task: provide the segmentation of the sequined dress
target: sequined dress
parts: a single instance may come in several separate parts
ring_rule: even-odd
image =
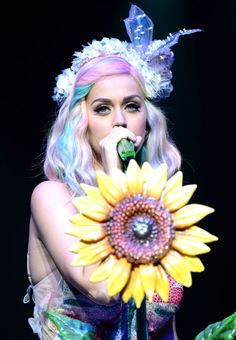
[[[58,271],[54,270],[36,285],[30,285],[24,298],[26,304],[30,298],[30,291],[32,290],[32,297],[35,304],[33,317],[28,319],[30,325],[34,333],[38,334],[39,339],[48,340],[77,340],[81,339],[86,340],[137,340],[136,308],[133,299],[128,303],[124,303],[120,300],[112,304],[103,304],[95,302],[92,298],[84,294],[67,284]],[[157,295],[155,295],[152,303],[146,301],[148,330],[150,334],[155,334],[170,320],[179,308],[183,293],[183,287],[177,283],[170,277],[170,293],[168,303],[163,303]]]

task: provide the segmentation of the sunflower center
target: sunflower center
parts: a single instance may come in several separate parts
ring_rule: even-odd
[[[138,239],[142,240],[146,239],[150,236],[152,232],[152,228],[153,224],[147,217],[142,216],[135,219],[132,225],[133,232],[135,237]]]
[[[168,210],[166,210],[160,201],[149,197],[144,197],[140,195],[135,195],[125,199],[116,206],[110,213],[110,219],[103,225],[106,229],[108,237],[108,240],[118,258],[126,257],[129,262],[137,264],[155,263],[167,253],[174,237],[174,228],[171,215]]]

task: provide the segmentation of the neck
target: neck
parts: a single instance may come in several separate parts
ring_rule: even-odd
[[[95,171],[98,170],[103,170],[103,167],[101,163],[95,158],[94,158],[93,162],[93,166]]]

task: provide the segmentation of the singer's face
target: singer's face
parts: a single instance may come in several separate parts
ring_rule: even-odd
[[[96,156],[100,161],[100,141],[107,140],[111,146],[112,144],[112,139],[117,137],[113,127],[119,126],[123,127],[131,132],[136,136],[141,136],[142,140],[138,148],[139,150],[143,143],[145,135],[147,111],[142,90],[140,86],[132,76],[127,74],[123,74],[121,75],[108,76],[96,82],[89,93],[86,99],[86,105],[88,120],[88,131],[89,141]]]

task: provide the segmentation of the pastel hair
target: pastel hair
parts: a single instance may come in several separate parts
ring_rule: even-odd
[[[146,93],[144,80],[139,71],[122,58],[114,55],[95,58],[83,66],[77,74],[72,90],[69,95],[60,107],[57,117],[52,127],[48,137],[44,167],[44,171],[47,178],[53,180],[57,180],[66,183],[72,191],[78,194],[84,193],[78,184],[82,182],[92,185],[96,185],[95,172],[93,166],[95,160],[94,155],[88,140],[88,124],[84,100],[94,84],[99,80],[107,76],[122,74],[129,74],[135,78],[146,97]],[[146,99],[145,101],[148,113],[147,116],[147,125],[151,127],[146,140],[147,152],[147,160],[155,167],[164,162],[168,165],[170,175],[174,173],[180,166],[181,158],[177,149],[167,132],[166,119],[161,110]]]

